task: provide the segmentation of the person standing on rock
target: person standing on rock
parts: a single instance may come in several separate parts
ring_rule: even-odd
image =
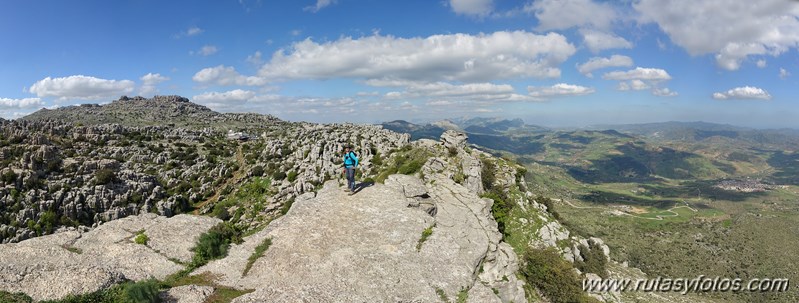
[[[359,160],[357,156],[353,150],[351,146],[347,145],[345,148],[343,166],[344,164],[344,172],[346,176],[347,180],[347,191],[349,191],[349,195],[354,194],[355,188],[355,168],[358,166]]]

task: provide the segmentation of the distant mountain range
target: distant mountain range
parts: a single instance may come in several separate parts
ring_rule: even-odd
[[[671,122],[637,124],[607,125],[599,125],[588,127],[583,130],[610,131],[656,141],[677,141],[695,143],[704,141],[710,143],[729,142],[737,142],[752,145],[765,145],[771,148],[799,148],[799,130],[793,129],[756,129],[723,124],[719,124],[703,122]],[[467,119],[448,119],[425,124],[416,124],[401,120],[382,123],[384,128],[391,130],[410,134],[413,140],[423,138],[436,139],[446,130],[453,129],[465,132],[473,138],[472,143],[492,148],[499,147],[489,141],[504,141],[539,135],[554,132],[565,132],[541,126],[525,124],[522,119],[480,118],[471,118]],[[503,140],[497,137],[505,137]]]

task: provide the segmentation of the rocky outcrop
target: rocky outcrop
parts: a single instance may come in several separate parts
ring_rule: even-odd
[[[468,292],[477,298],[524,302],[524,291],[515,276],[516,266],[515,254],[503,243],[489,212],[491,204],[448,179],[437,179],[434,185],[424,184],[412,176],[392,176],[386,185],[378,184],[365,188],[353,196],[347,196],[335,181],[327,182],[314,198],[298,200],[287,214],[271,223],[265,230],[247,238],[243,244],[232,246],[228,256],[196,270],[194,274],[210,273],[218,277],[220,285],[256,290],[234,300],[234,302],[264,302],[405,301],[434,302],[439,300],[439,291],[455,299],[460,292]],[[273,243],[263,256],[254,262],[247,275],[242,275],[247,261],[257,245],[269,237]],[[438,211],[435,216],[407,204],[412,197],[432,201]],[[433,231],[429,238],[420,243],[423,230],[432,227]],[[489,288],[499,289],[500,296],[495,295]]]
[[[200,234],[205,232],[220,221],[214,218],[183,215],[168,218],[151,214],[137,216],[133,216],[103,224],[88,232],[72,230],[36,238],[17,243],[0,245],[0,290],[10,292],[24,292],[36,300],[50,300],[59,299],[71,294],[81,294],[107,288],[114,284],[127,280],[139,281],[151,278],[162,279],[184,268],[171,260],[189,262],[192,254],[190,250],[195,244]],[[134,238],[141,231],[150,238],[146,245],[134,243]]]
[[[453,130],[447,130],[442,134],[440,138],[442,143],[446,148],[463,149],[466,145],[466,141],[468,140],[468,136],[464,133]]]
[[[359,155],[363,172],[369,172],[373,166],[372,159],[408,144],[410,136],[392,132],[373,125],[288,123],[267,115],[251,114],[221,114],[177,96],[157,96],[153,98],[125,97],[106,105],[66,107],[54,110],[43,110],[19,120],[0,122],[0,206],[0,243],[13,243],[51,232],[60,225],[87,226],[149,212],[170,216],[188,211],[194,205],[203,213],[208,213],[233,190],[238,183],[256,175],[270,177],[274,192],[266,202],[266,212],[248,211],[240,223],[245,226],[255,226],[276,216],[284,203],[305,193],[313,191],[323,183],[340,175],[342,146],[352,144]],[[227,132],[247,134],[248,141],[227,140]]]

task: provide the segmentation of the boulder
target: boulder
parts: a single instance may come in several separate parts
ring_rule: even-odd
[[[468,137],[465,133],[460,132],[452,130],[447,130],[440,136],[440,140],[444,146],[444,147],[449,148],[454,148],[460,150],[464,148],[466,144]]]

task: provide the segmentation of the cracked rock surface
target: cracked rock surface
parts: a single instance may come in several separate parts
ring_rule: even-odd
[[[103,224],[88,232],[70,231],[44,236],[16,243],[0,245],[0,290],[11,292],[24,292],[36,300],[49,300],[60,299],[71,294],[84,294],[107,288],[114,284],[127,280],[139,281],[151,278],[162,279],[183,269],[182,265],[177,264],[169,259],[187,260],[198,237],[220,221],[214,218],[185,215],[179,215],[169,218],[151,214],[128,217]],[[136,244],[133,240],[137,233],[143,230],[150,240],[147,245]]]
[[[314,198],[297,201],[286,215],[273,222],[264,230],[245,239],[244,244],[232,246],[228,256],[198,269],[192,274],[210,273],[220,278],[217,282],[226,286],[256,291],[237,298],[233,302],[436,302],[441,300],[437,292],[442,292],[450,298],[456,298],[461,291],[474,292],[474,298],[485,298],[490,301],[504,301],[490,289],[499,287],[517,302],[524,301],[524,291],[516,287],[515,266],[487,266],[504,273],[498,274],[506,285],[493,285],[481,278],[480,267],[485,262],[495,262],[505,260],[494,256],[501,238],[489,213],[490,204],[449,179],[441,179],[433,185],[423,185],[418,179],[412,180],[405,177],[391,177],[395,186],[375,184],[349,197],[335,181],[327,182]],[[408,188],[414,188],[416,193],[421,192],[420,185],[427,187],[427,193],[438,209],[435,218],[420,208],[409,207],[406,196]],[[272,238],[272,244],[263,256],[255,261],[247,275],[242,276],[248,258],[265,238]],[[432,234],[417,248],[423,230],[434,225]]]

